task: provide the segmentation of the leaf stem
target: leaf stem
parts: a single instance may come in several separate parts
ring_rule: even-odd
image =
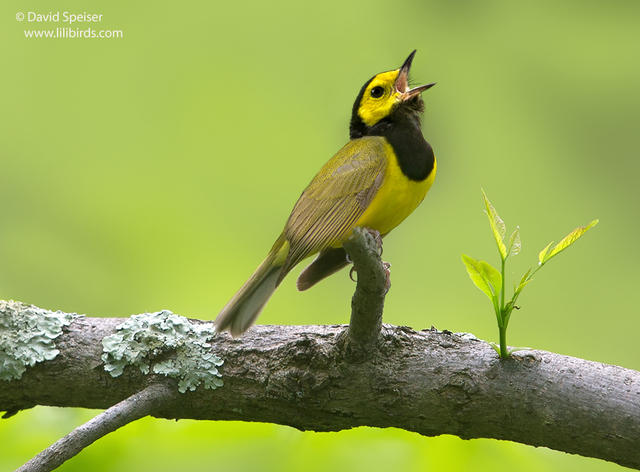
[[[498,305],[498,300],[496,296],[492,297],[492,301],[496,315],[497,321],[499,328],[500,329],[501,329],[503,324],[500,307]]]
[[[500,307],[501,313],[505,312],[504,311],[505,287],[505,264],[506,258],[501,258],[501,286]]]
[[[506,257],[501,257],[501,289],[499,305],[496,309],[496,312],[498,316],[500,351],[500,358],[507,358],[509,355],[506,343],[506,331],[508,323],[508,319],[505,319],[505,307],[504,303],[505,297],[505,267]]]
[[[509,353],[507,347],[506,338],[506,334],[507,328],[504,324],[503,326],[499,326],[500,348],[500,357],[504,359],[509,357]]]

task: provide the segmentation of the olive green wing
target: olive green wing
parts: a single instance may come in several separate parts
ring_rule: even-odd
[[[281,279],[299,262],[308,256],[340,242],[352,231],[355,224],[366,209],[382,183],[387,165],[385,140],[381,137],[365,137],[348,142],[331,160],[326,163],[304,191],[294,207],[285,227],[284,234],[290,245],[289,252],[280,276]]]

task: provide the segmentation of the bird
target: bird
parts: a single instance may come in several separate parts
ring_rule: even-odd
[[[409,88],[409,73],[416,51],[414,49],[399,68],[376,74],[362,86],[353,105],[349,128],[350,139],[320,170],[305,189],[295,204],[282,232],[261,264],[219,313],[213,324],[217,332],[229,331],[234,338],[245,332],[254,322],[284,277],[299,263],[310,256],[317,255],[311,264],[302,271],[297,280],[298,291],[306,290],[349,264],[348,256],[342,245],[352,234],[355,228],[361,227],[384,237],[418,207],[434,182],[437,164],[433,150],[422,134],[421,117],[424,111],[424,103],[421,94],[436,83]]]

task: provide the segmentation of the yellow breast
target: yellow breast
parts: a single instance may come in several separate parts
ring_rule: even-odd
[[[403,174],[391,145],[385,139],[385,146],[388,163],[383,182],[377,193],[365,211],[354,226],[359,227],[365,227],[377,230],[381,235],[385,235],[398,225],[410,214],[415,210],[425,197],[435,178],[436,172],[436,161],[431,173],[422,181],[414,181],[409,179]]]

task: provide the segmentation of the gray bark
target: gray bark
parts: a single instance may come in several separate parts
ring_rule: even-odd
[[[30,471],[48,471],[99,437],[147,414],[164,418],[259,421],[289,425],[302,430],[335,431],[359,426],[396,427],[429,436],[452,434],[464,438],[497,438],[599,458],[640,469],[640,372],[542,351],[522,351],[502,361],[488,344],[471,336],[433,330],[414,331],[408,328],[380,324],[388,280],[374,238],[364,231],[357,231],[353,241],[344,245],[359,272],[350,326],[254,326],[239,340],[222,333],[213,338],[211,350],[225,362],[221,369],[224,387],[178,394],[174,381],[130,366],[118,378],[106,373],[101,359],[103,338],[114,333],[125,318],[76,318],[56,340],[57,358],[29,367],[19,380],[0,381],[0,410],[10,414],[38,405],[109,409],[46,450],[23,467]],[[0,316],[17,316],[28,306],[18,305],[0,304]]]
[[[154,413],[156,417],[258,421],[289,425],[302,430],[333,431],[360,426],[397,427],[427,435],[453,434],[465,438],[498,438],[607,460],[640,469],[640,372],[542,351],[521,352],[506,360],[499,360],[493,348],[476,338],[432,330],[416,332],[409,328],[384,325],[377,346],[367,358],[352,362],[345,354],[347,326],[333,326],[254,326],[243,338],[234,339],[224,333],[214,338],[212,349],[226,361],[221,369],[225,387],[185,393],[180,400]],[[20,380],[0,383],[0,410],[13,411],[37,405],[106,409],[155,381],[168,382],[129,367],[121,377],[113,378],[102,369],[102,337],[111,334],[124,318],[78,318],[56,342],[61,352],[56,359],[30,367]]]

